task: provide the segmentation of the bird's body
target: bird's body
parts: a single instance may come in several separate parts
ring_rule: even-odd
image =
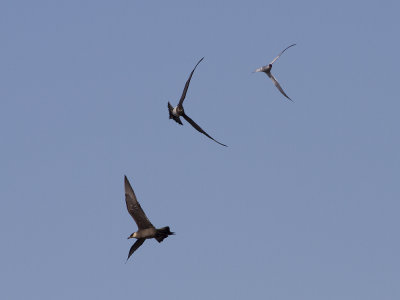
[[[125,190],[125,198],[128,212],[132,217],[136,223],[138,227],[138,231],[131,234],[128,238],[136,238],[137,240],[130,249],[127,260],[128,260],[131,255],[143,244],[146,239],[150,239],[154,238],[160,243],[167,237],[175,233],[171,232],[168,226],[158,229],[154,227],[145,214],[139,203],[131,186],[126,176],[125,176],[124,180]]]
[[[139,230],[133,233],[131,236],[134,238],[141,239],[139,238],[149,239],[154,238],[156,234],[157,229],[153,227],[151,228],[150,228]]]
[[[177,105],[174,109],[173,107],[172,114],[176,117],[178,117],[183,114],[179,114]]]
[[[184,111],[183,107],[178,107],[180,106],[173,107],[168,101],[169,118],[174,120],[176,122],[181,125],[183,125],[183,124],[180,119],[181,116],[183,115]]]
[[[254,71],[255,72],[263,72],[271,79],[274,84],[282,94],[283,95],[288,99],[292,101],[292,99],[288,96],[286,94],[283,90],[279,83],[273,75],[272,76],[271,70],[274,62],[289,48],[297,44],[292,44],[286,48],[276,57],[275,57],[273,61],[267,65],[259,68]]]
[[[195,70],[198,65],[204,58],[204,57],[200,59],[190,74],[190,75],[186,83],[182,94],[179,102],[177,106],[173,107],[169,101],[168,103],[169,119],[172,119],[176,122],[181,125],[183,125],[182,121],[181,121],[180,117],[182,117],[198,131],[219,144],[226,147],[226,145],[219,142],[206,133],[200,126],[193,121],[190,117],[186,115],[183,106],[183,102],[186,96],[187,91],[193,74]]]
[[[255,70],[254,72],[262,72],[267,73],[271,71],[272,67],[272,65],[270,64],[265,66],[264,66]]]

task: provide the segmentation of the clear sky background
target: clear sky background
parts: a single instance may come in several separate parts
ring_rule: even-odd
[[[85,1],[6,1],[0,1],[0,200],[0,267],[0,299],[305,299],[400,299],[400,209],[399,72],[399,1]],[[123,174],[128,176],[140,202],[153,224],[159,227],[168,225],[177,233],[160,244],[153,240],[148,241],[124,264],[132,241],[126,239],[137,228],[125,208]],[[177,103],[190,71],[203,55],[204,59],[194,74],[185,103],[186,112],[216,139],[230,146],[225,148],[206,138],[186,123],[183,127],[168,119],[167,102]],[[275,64],[272,71],[294,103],[285,99],[264,74],[250,72],[268,63],[283,49],[296,42]]]

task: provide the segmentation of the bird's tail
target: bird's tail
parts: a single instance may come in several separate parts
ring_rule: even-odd
[[[170,235],[174,235],[175,233],[170,231],[170,229],[167,225],[167,227],[162,227],[164,228],[157,229],[155,236],[155,239],[160,243],[166,238]]]
[[[180,119],[179,116],[175,116],[173,113],[174,107],[169,103],[171,102],[168,102],[169,118],[170,119],[172,119],[176,122],[181,125],[183,125],[183,124]]]
[[[171,102],[168,102],[169,117],[169,119],[173,119],[173,113],[172,115],[173,110],[173,106],[169,103]]]

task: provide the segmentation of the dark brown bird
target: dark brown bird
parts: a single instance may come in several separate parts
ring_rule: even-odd
[[[263,72],[271,79],[274,84],[283,95],[290,100],[293,101],[290,97],[286,95],[282,88],[276,79],[271,73],[272,66],[275,61],[289,48],[296,45],[297,44],[292,44],[286,48],[276,57],[274,59],[271,63],[267,65],[257,69],[253,72]]]
[[[174,235],[174,232],[171,232],[169,226],[158,229],[155,228],[149,220],[141,207],[129,182],[126,176],[124,178],[125,193],[125,197],[127,209],[129,213],[132,217],[136,223],[138,227],[138,231],[131,234],[127,239],[133,238],[137,239],[130,249],[127,260],[128,260],[131,255],[143,244],[146,239],[154,238],[160,243],[166,238],[170,235]]]
[[[212,137],[208,134],[197,124],[188,116],[186,115],[183,107],[183,103],[186,96],[187,91],[193,74],[195,70],[198,65],[204,58],[203,56],[198,62],[190,74],[190,75],[186,83],[180,99],[178,105],[174,108],[168,101],[169,119],[172,119],[178,123],[178,124],[183,125],[182,121],[180,119],[181,116],[198,131],[214,141],[219,144],[223,146],[227,147],[226,145],[219,142]]]

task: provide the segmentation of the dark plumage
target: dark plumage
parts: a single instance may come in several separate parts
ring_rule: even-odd
[[[132,217],[136,223],[138,227],[138,231],[131,234],[128,238],[136,238],[137,240],[130,249],[127,260],[128,260],[131,255],[143,244],[146,239],[154,238],[160,243],[166,238],[170,235],[172,235],[175,233],[170,231],[169,227],[165,227],[156,229],[149,220],[141,207],[129,182],[126,176],[124,178],[125,193],[125,197],[127,209],[129,213]]]
[[[187,91],[193,74],[195,70],[198,65],[204,58],[203,56],[198,62],[190,74],[190,75],[186,83],[180,99],[178,105],[174,107],[168,102],[169,119],[172,119],[178,123],[178,124],[183,125],[182,120],[181,122],[180,117],[182,117],[198,131],[219,144],[223,146],[227,147],[226,145],[219,142],[212,137],[208,134],[197,124],[188,116],[186,115],[183,107],[183,103],[186,96]]]

